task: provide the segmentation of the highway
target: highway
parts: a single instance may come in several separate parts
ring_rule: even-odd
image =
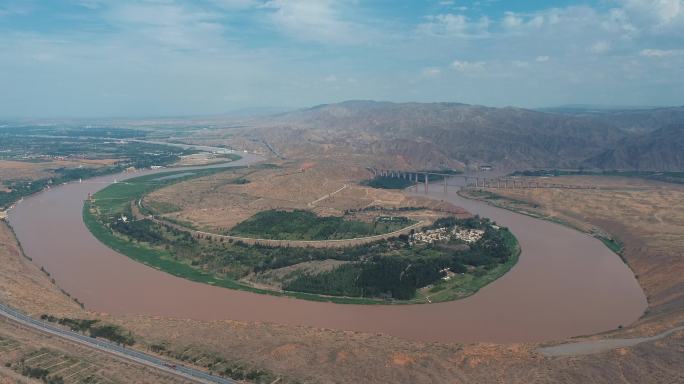
[[[195,382],[200,383],[239,384],[234,380],[211,375],[205,372],[180,365],[137,350],[126,348],[105,340],[93,338],[79,333],[63,329],[46,322],[35,319],[3,304],[0,304],[0,316],[4,317],[31,329],[52,335],[131,361]]]

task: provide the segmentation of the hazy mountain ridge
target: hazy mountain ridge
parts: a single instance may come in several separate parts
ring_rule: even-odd
[[[679,124],[659,129],[653,132],[623,139],[612,148],[597,156],[590,159],[585,163],[591,166],[604,169],[633,169],[643,171],[679,171],[684,170],[684,125]]]
[[[271,117],[262,121],[260,126],[267,129],[270,140],[285,151],[317,151],[315,144],[327,144],[341,151],[346,150],[367,153],[402,156],[415,166],[433,166],[461,164],[472,165],[490,163],[506,168],[573,167],[589,163],[599,166],[610,163],[612,168],[634,169],[632,164],[621,157],[611,162],[590,161],[586,159],[596,159],[626,140],[677,124],[684,124],[684,108],[668,108],[613,111],[598,115],[579,115],[543,112],[513,107],[497,108],[455,103],[399,103],[364,101],[348,101],[340,103],[323,105]],[[664,156],[662,161],[652,161],[666,169],[680,167],[673,156]]]

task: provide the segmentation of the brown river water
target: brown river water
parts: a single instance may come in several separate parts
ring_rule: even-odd
[[[645,296],[629,268],[597,239],[562,226],[511,212],[457,196],[454,187],[446,196],[438,183],[433,189],[431,197],[447,200],[472,212],[487,217],[509,228],[520,242],[522,253],[518,264],[507,274],[466,299],[443,303],[411,305],[348,305],[316,302],[230,290],[185,280],[146,266],[108,248],[92,236],[82,222],[82,208],[87,195],[103,188],[115,179],[121,180],[143,174],[109,176],[60,186],[25,199],[10,211],[9,219],[27,255],[50,272],[59,286],[84,303],[88,309],[113,314],[138,314],[209,320],[259,321],[386,334],[420,341],[503,342],[546,341],[609,330],[636,321],[646,308]],[[232,165],[248,164],[260,159],[247,155]]]

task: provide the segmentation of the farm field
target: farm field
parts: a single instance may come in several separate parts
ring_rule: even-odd
[[[127,137],[139,137],[145,134],[141,131],[126,129],[114,129],[99,131],[97,129],[85,130],[34,127],[30,126],[17,128],[0,128],[0,138],[2,145],[0,156],[0,210],[4,210],[21,198],[61,183],[124,171],[130,169],[169,165],[179,160],[182,155],[189,155],[195,152],[163,145],[123,140]]]
[[[99,383],[103,384],[134,383],[178,383],[184,381],[177,378],[159,374],[151,370],[118,360],[107,354],[97,352],[53,338],[33,333],[2,321],[0,325],[0,382],[17,383],[84,384]]]

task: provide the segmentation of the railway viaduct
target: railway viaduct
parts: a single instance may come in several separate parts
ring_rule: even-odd
[[[575,185],[545,182],[537,180],[524,179],[509,176],[491,177],[419,171],[413,171],[382,169],[372,168],[367,168],[370,174],[369,178],[381,177],[398,178],[408,180],[414,183],[415,192],[418,192],[422,183],[424,194],[429,193],[430,177],[443,180],[443,190],[446,194],[450,187],[457,187],[461,189],[462,185],[455,185],[449,184],[449,179],[464,179],[464,186],[467,188],[497,188],[501,189],[542,188],[585,189],[597,189],[596,185]]]

